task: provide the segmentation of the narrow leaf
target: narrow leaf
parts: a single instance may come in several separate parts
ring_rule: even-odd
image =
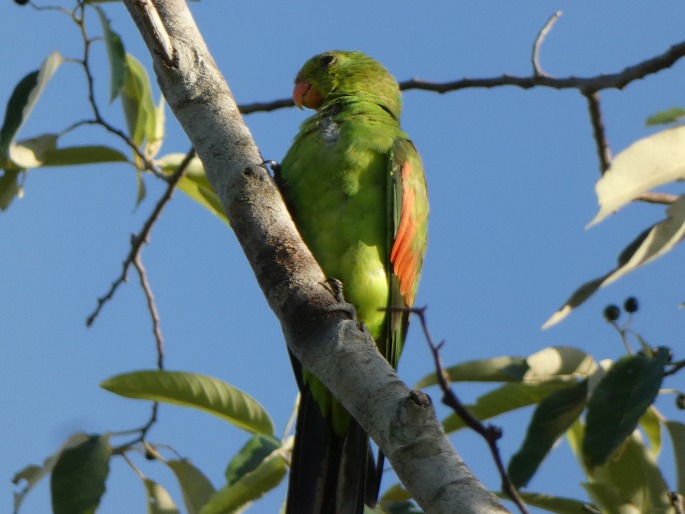
[[[524,441],[520,449],[512,458],[508,467],[508,474],[513,483],[518,487],[526,486],[556,442],[571,426],[578,418],[583,410],[587,400],[587,381],[583,381],[552,393],[540,402],[534,413]]]
[[[176,506],[168,492],[159,484],[149,479],[145,478],[143,481],[146,489],[147,497],[147,514],[180,514],[180,512]]]
[[[257,468],[261,462],[273,452],[281,447],[280,441],[274,437],[258,434],[250,439],[231,460],[227,468],[225,473],[227,485],[231,485],[237,482],[241,477]]]
[[[102,24],[105,43],[110,66],[110,103],[116,99],[122,89],[124,82],[126,52],[122,41],[118,33],[112,30],[110,21],[102,8],[98,6],[94,6]]]
[[[624,249],[618,259],[618,266],[607,274],[583,285],[573,293],[563,306],[544,323],[543,328],[547,328],[557,323],[563,319],[574,309],[590,297],[596,290],[613,282],[629,272],[663,255],[675,247],[685,235],[685,194],[668,207],[667,212],[668,217],[640,234],[630,245]]]
[[[639,140],[615,157],[610,168],[596,184],[596,190],[601,210],[588,226],[597,224],[610,214],[621,208],[641,194],[661,185],[685,178],[685,125],[668,129]]]
[[[655,460],[658,456],[661,448],[661,422],[662,418],[654,406],[653,405],[648,408],[640,419],[639,423],[647,438],[650,444],[650,450]]]
[[[673,452],[673,457],[675,461],[677,480],[677,492],[681,495],[685,495],[685,424],[675,421],[666,421],[665,424],[668,430],[672,442]]]
[[[64,60],[58,52],[53,52],[43,63],[39,69],[25,76],[17,85],[13,91],[8,102],[2,127],[0,131],[0,161],[8,155],[9,146],[14,140],[21,127],[30,114],[51,77]]]
[[[586,507],[589,503],[580,500],[530,492],[521,492],[520,490],[519,494],[523,500],[527,505],[539,508],[557,514],[581,514],[586,512],[590,512]],[[502,498],[507,499],[508,497],[502,493],[497,494]]]
[[[464,362],[446,369],[445,371],[452,382],[463,381],[485,382],[494,381],[499,382],[520,381],[528,369],[525,357],[514,357],[502,356],[493,358]],[[415,386],[417,388],[423,388],[438,384],[436,373],[431,373],[420,380]]]
[[[582,444],[585,465],[590,470],[604,463],[618,448],[635,429],[639,420],[656,397],[663,378],[664,367],[670,354],[669,350],[659,348],[652,357],[641,354],[626,356],[618,360],[609,370],[594,390],[588,405],[584,438]]]
[[[127,373],[115,376],[102,382],[100,386],[109,391],[125,397],[156,401],[196,408],[213,414],[247,431],[269,435],[273,434],[273,425],[267,413],[261,405],[248,394],[220,380],[203,375],[174,371],[151,370]]]
[[[147,142],[145,148],[145,154],[149,159],[153,159],[158,153],[162,145],[165,133],[165,107],[166,103],[162,95],[158,105],[155,109],[153,123],[150,128],[150,132],[147,136]]]
[[[685,117],[685,109],[678,107],[674,107],[667,110],[661,111],[647,118],[646,123],[647,126],[651,126],[665,124],[669,124],[674,123],[679,121]]]
[[[89,145],[85,146],[80,146],[60,148],[46,151],[42,166],[66,166],[112,162],[128,162],[128,158],[124,154],[113,148],[97,145]]]
[[[172,460],[164,462],[173,470],[179,483],[188,514],[198,514],[214,493],[215,489],[205,475],[188,461],[189,460]]]
[[[125,60],[124,82],[121,91],[121,97],[128,128],[129,135],[136,145],[141,146],[147,135],[154,134],[156,112],[152,97],[150,81],[147,72],[140,62],[127,52]]]
[[[53,514],[91,514],[95,512],[105,491],[105,484],[109,471],[109,462],[112,452],[108,435],[90,435],[87,440],[76,446],[65,450],[60,454],[52,472],[51,483],[51,491]]]
[[[279,449],[268,456],[253,470],[243,475],[235,483],[225,486],[216,493],[202,510],[200,514],[228,514],[240,512],[252,502],[260,498],[279,484],[287,473],[287,462]]]
[[[22,191],[19,178],[21,173],[25,173],[20,170],[10,169],[6,169],[0,179],[0,210],[6,210],[14,199],[16,197],[21,197]]]

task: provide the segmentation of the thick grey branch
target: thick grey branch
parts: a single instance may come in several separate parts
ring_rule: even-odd
[[[261,164],[262,159],[227,85],[212,59],[185,3],[180,0],[125,0],[126,4],[149,48],[160,87],[168,103],[189,137],[204,165],[208,178],[220,199],[240,244],[271,307],[280,321],[288,347],[305,367],[317,375],[367,431],[387,456],[401,480],[427,513],[485,513],[506,512],[502,504],[473,477],[445,436],[436,418],[429,399],[423,394],[410,392],[378,352],[372,340],[341,312],[332,310],[335,300],[324,285],[325,277],[299,236],[272,180]],[[156,53],[161,35],[146,32],[151,23],[142,20],[150,6],[155,7],[172,48],[164,52],[173,56],[173,63]]]

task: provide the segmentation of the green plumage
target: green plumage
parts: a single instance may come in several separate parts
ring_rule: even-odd
[[[296,78],[295,100],[317,109],[316,114],[305,121],[281,165],[284,195],[300,233],[327,276],[342,281],[345,300],[355,306],[358,319],[367,327],[382,353],[396,368],[406,333],[408,317],[407,313],[387,313],[381,308],[412,306],[425,247],[428,206],[421,162],[416,151],[398,123],[401,106],[399,89],[395,80],[379,63],[359,52],[328,52],[308,60]],[[316,377],[303,370],[303,382],[318,405],[324,418],[329,420],[337,436],[345,436],[350,429],[351,417]]]

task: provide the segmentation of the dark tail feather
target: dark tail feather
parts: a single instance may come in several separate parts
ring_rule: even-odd
[[[358,424],[352,419],[346,436],[339,436],[334,432],[331,422],[323,417],[320,409],[307,387],[300,387],[301,395],[297,417],[295,441],[292,457],[286,506],[286,514],[363,514],[365,498],[365,492],[372,493],[366,487],[368,471],[374,469],[373,460],[370,456],[368,437]],[[293,359],[293,365],[299,383],[301,375],[298,363]],[[373,504],[377,496],[377,487],[373,486],[374,493]]]

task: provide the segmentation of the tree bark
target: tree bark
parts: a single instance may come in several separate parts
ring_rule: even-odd
[[[300,361],[324,383],[358,421],[385,454],[402,482],[426,513],[480,513],[507,512],[496,497],[486,490],[467,468],[443,433],[429,398],[423,393],[409,390],[377,350],[371,337],[336,306],[337,302],[326,286],[323,273],[300,237],[272,180],[261,164],[263,160],[239,112],[230,90],[210,54],[184,0],[124,0],[150,51],[156,76],[162,92],[202,160],[208,178],[220,199],[237,238],[273,311],[279,319],[288,347]]]

